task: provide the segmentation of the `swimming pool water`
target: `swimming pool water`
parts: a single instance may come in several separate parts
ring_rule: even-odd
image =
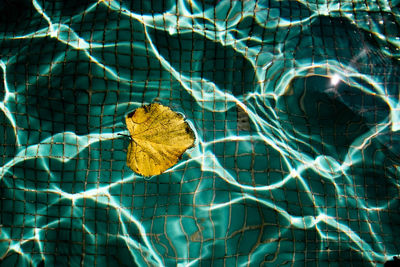
[[[382,265],[400,253],[400,161],[399,152],[400,108],[399,101],[400,17],[398,1],[331,1],[223,0],[219,1],[37,0],[17,0],[0,2],[0,129],[0,266],[215,266],[342,265],[369,266]],[[129,140],[124,118],[133,109],[154,102],[161,103],[184,115],[196,134],[196,146],[186,152],[178,164],[161,175],[145,178],[135,174],[125,165]]]

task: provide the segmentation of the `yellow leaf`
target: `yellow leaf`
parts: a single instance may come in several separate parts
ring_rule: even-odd
[[[183,117],[183,116],[171,110],[170,108],[157,103],[155,103],[138,108],[131,113],[126,118],[126,124],[131,136],[131,141],[128,148],[127,161],[127,165],[135,172],[143,176],[150,176],[160,174],[177,163],[181,156],[186,150],[194,145],[194,133]]]

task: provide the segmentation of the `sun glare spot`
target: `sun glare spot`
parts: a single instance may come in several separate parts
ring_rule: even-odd
[[[334,74],[331,79],[331,85],[334,85],[335,86],[340,82],[341,78],[338,74]]]

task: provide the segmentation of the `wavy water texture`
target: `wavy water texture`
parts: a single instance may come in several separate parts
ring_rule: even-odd
[[[104,266],[219,266],[232,264],[236,266],[327,264],[381,265],[400,253],[400,136],[400,103],[399,99],[400,29],[399,4],[395,1],[257,1],[253,0],[189,1],[139,1],[117,0],[83,1],[18,0],[0,2],[1,131],[0,188],[0,265],[35,266],[93,265]],[[186,153],[178,164],[161,175],[146,179],[133,173],[125,164],[128,141],[124,117],[138,106],[152,102],[160,102],[183,114],[196,133],[196,146]]]

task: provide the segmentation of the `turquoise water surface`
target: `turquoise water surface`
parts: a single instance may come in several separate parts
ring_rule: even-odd
[[[382,265],[400,253],[400,1],[337,0],[333,1],[313,0],[282,1],[276,0],[167,1],[89,0],[5,0],[0,2],[0,201],[0,266],[313,266],[342,265],[369,266]],[[136,108],[152,102],[161,103],[184,115],[196,134],[196,146],[186,152],[178,164],[161,175],[145,178],[135,174],[125,165],[129,139],[124,117]]]

